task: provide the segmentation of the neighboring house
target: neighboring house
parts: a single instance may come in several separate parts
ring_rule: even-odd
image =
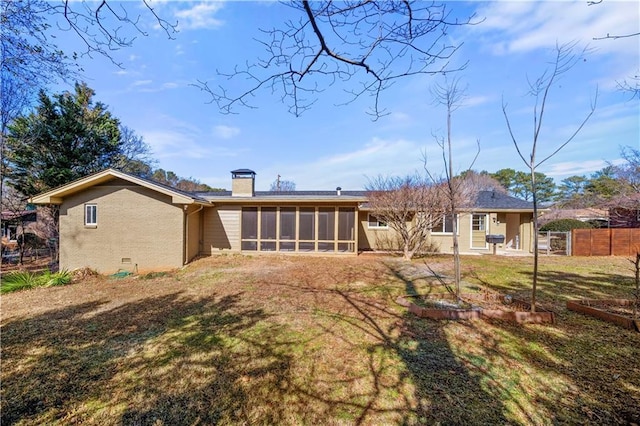
[[[607,209],[591,208],[574,209],[556,208],[551,208],[539,217],[539,223],[541,226],[555,220],[566,219],[574,219],[593,224],[599,227],[608,227],[609,223],[609,213]]]
[[[34,210],[14,211],[1,211],[0,236],[4,240],[2,241],[16,242],[19,235],[29,231],[31,225],[37,221],[37,212]]]
[[[231,253],[356,254],[362,251],[392,248],[396,239],[392,230],[368,211],[366,191],[296,191],[289,192],[255,191],[255,172],[247,169],[232,170],[232,191],[188,193],[118,171],[109,169],[31,198],[31,202],[37,204],[56,204],[60,206],[60,268],[72,269],[89,267],[104,273],[114,272],[120,269],[143,271],[181,267],[197,256]],[[503,248],[530,252],[532,243],[532,204],[506,195],[484,190],[478,196],[473,206],[458,217],[461,252],[489,253],[492,249],[485,241],[486,234],[502,234],[507,237]],[[431,234],[432,244],[444,252],[450,252],[452,244],[451,218],[447,217]]]

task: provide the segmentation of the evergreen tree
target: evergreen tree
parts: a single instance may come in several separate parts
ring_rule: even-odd
[[[84,83],[76,83],[74,93],[55,94],[51,98],[41,91],[37,108],[34,112],[16,119],[9,128],[8,147],[8,158],[10,165],[8,177],[12,186],[25,195],[30,196],[70,182],[86,175],[121,164],[123,151],[119,120],[111,115],[104,104],[93,100],[95,92]]]

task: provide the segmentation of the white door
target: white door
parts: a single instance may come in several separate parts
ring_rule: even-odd
[[[487,249],[486,234],[487,214],[473,214],[472,217],[471,242],[471,249]]]

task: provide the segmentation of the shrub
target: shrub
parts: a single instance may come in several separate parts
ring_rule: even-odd
[[[593,225],[587,222],[583,222],[579,220],[575,219],[560,219],[549,222],[540,228],[540,231],[565,232],[570,231],[574,229],[592,229]]]
[[[16,271],[2,275],[2,282],[0,285],[0,293],[3,294],[15,291],[32,288],[36,285],[36,275],[30,272],[26,271]]]
[[[57,286],[65,285],[71,282],[72,277],[71,272],[64,270],[53,273],[47,270],[43,275],[38,277],[40,281],[42,286],[46,287]]]
[[[47,271],[39,275],[26,271],[22,271],[10,272],[2,277],[2,282],[0,286],[0,293],[4,294],[10,292],[38,287],[48,287],[68,284],[71,280],[71,274],[67,271],[62,270],[54,273]]]

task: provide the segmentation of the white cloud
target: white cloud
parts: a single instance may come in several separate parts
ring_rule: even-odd
[[[160,160],[170,158],[180,158],[203,159],[218,157],[233,157],[238,155],[244,150],[240,149],[234,150],[229,148],[210,145],[202,142],[207,139],[201,130],[197,127],[169,116],[156,117],[154,121],[155,127],[151,129],[144,129],[140,132],[144,139],[151,146],[154,156]],[[158,126],[158,123],[163,123],[162,127]]]
[[[586,2],[548,1],[526,1],[512,2],[500,1],[489,3],[478,9],[478,14],[487,18],[484,22],[471,28],[471,32],[482,33],[494,54],[510,54],[516,52],[525,52],[540,48],[549,48],[561,43],[576,41],[583,45],[588,44],[601,53],[627,53],[637,51],[637,37],[623,39],[595,41],[592,38],[618,34],[637,33],[640,18],[637,2],[633,1],[621,2],[605,2],[589,7]]]
[[[421,142],[403,139],[388,139],[374,138],[359,148],[349,151],[317,158],[307,162],[299,161],[295,163],[276,164],[261,173],[270,177],[280,174],[296,182],[298,189],[332,189],[340,185],[345,190],[349,189],[356,190],[363,189],[369,178],[380,175],[387,176],[404,175],[422,170],[421,153],[423,146]],[[429,144],[429,158],[440,158],[441,154],[438,147]],[[434,170],[441,167],[439,162],[434,165]]]
[[[225,23],[221,20],[216,18],[216,14],[223,8],[223,3],[216,1],[204,1],[193,4],[189,2],[190,8],[176,11],[175,16],[178,21],[178,27],[180,30],[205,29],[218,28]]]
[[[214,129],[214,133],[218,138],[225,139],[230,139],[240,134],[240,128],[223,125],[217,125]]]
[[[462,107],[467,108],[479,106],[493,101],[494,99],[492,97],[486,96],[471,96],[473,97],[468,97],[461,101]]]
[[[556,181],[561,180],[567,177],[576,175],[580,176],[585,175],[589,175],[606,167],[611,163],[604,160],[589,160],[591,161],[569,162],[562,162],[553,164],[541,170],[549,177],[553,177]],[[613,164],[622,164],[620,159],[610,162]]]
[[[132,83],[132,86],[137,87],[142,86],[146,86],[152,84],[153,81],[151,80],[137,80]]]

